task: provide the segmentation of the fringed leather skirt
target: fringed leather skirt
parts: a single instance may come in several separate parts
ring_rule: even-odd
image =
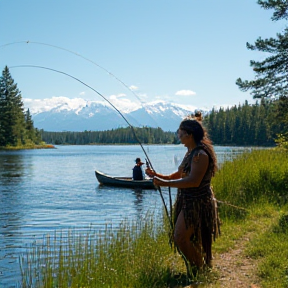
[[[210,184],[204,186],[200,188],[191,188],[179,189],[178,192],[176,202],[174,208],[174,224],[176,223],[179,213],[183,210],[185,222],[187,228],[193,226],[194,230],[194,234],[190,236],[191,241],[195,241],[199,243],[202,247],[203,251],[203,256],[206,264],[209,264],[212,259],[212,236],[214,240],[220,233],[220,221],[218,215],[217,207],[217,203],[212,190]]]

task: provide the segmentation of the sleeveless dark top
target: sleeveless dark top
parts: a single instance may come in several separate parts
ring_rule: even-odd
[[[209,192],[211,192],[210,188],[213,170],[213,164],[212,159],[209,153],[205,147],[206,146],[199,146],[195,148],[191,151],[192,152],[186,154],[180,165],[178,169],[183,172],[182,173],[182,178],[188,176],[191,170],[191,166],[193,159],[193,157],[196,157],[200,150],[202,150],[206,152],[209,158],[209,164],[205,174],[199,186],[198,187],[182,188],[178,190],[182,195],[187,194],[187,197],[192,198],[190,197],[195,198],[207,195],[208,194],[212,194]]]

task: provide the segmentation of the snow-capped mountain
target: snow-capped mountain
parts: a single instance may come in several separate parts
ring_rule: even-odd
[[[179,104],[169,103],[161,101],[148,103],[144,107],[134,104],[130,107],[120,107],[119,102],[113,108],[109,103],[100,101],[89,101],[81,98],[73,99],[65,97],[54,97],[47,99],[23,99],[25,109],[29,109],[36,128],[54,132],[69,131],[83,131],[88,130],[97,131],[108,130],[128,126],[127,120],[132,126],[139,127],[147,126],[148,127],[159,127],[166,131],[176,131],[181,120],[188,115],[194,112],[197,108],[193,106],[184,106]]]

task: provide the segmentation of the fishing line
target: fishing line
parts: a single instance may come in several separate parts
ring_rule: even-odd
[[[215,199],[217,203],[223,204],[234,208],[246,211],[247,211],[249,210],[243,207],[238,206],[231,204],[228,202],[222,201]]]
[[[13,42],[1,45],[0,44],[0,48],[7,46],[18,44],[26,43],[27,44],[33,44],[46,46],[58,49],[70,53],[87,61],[91,63],[101,69],[107,73],[112,77],[115,79],[131,92],[140,102],[145,109],[145,104],[137,94],[126,84],[123,81],[108,70],[94,61],[74,51],[55,45],[47,43],[40,42],[27,40],[28,41],[23,41]],[[152,119],[155,121],[153,118]]]
[[[59,73],[69,77],[79,82],[87,87],[93,91],[101,97],[111,105],[120,115],[128,125],[130,127],[135,138],[139,144],[148,160],[150,167],[154,170],[151,162],[142,144],[136,134],[134,128],[128,121],[117,107],[111,103],[108,99],[95,89],[81,80],[65,72],[51,68],[43,66],[31,65],[19,65],[15,66],[8,67],[10,68],[36,68],[43,69]],[[160,186],[157,186],[157,190],[158,190],[164,206],[165,211],[170,223],[172,229],[173,225],[172,223],[172,219],[170,219],[167,207],[161,190]]]

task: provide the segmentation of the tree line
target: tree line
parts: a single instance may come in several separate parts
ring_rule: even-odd
[[[224,109],[223,107],[218,110],[213,109],[203,120],[213,142],[219,145],[254,146],[271,146],[275,145],[275,140],[279,134],[283,131],[283,125],[275,117],[275,111],[278,106],[278,101],[268,102],[263,100],[259,103],[257,102],[253,105],[249,105],[247,100],[243,105],[234,106]]]
[[[12,77],[7,66],[4,69],[0,78],[0,143],[0,147],[7,147],[11,146],[24,147],[36,145],[41,143],[41,135],[38,129],[34,128],[34,126],[31,115],[29,109],[26,111],[24,111],[24,105],[23,105],[21,93],[17,87],[17,85]]]
[[[204,116],[203,123],[207,130],[210,137],[214,144],[220,145],[243,146],[271,146],[275,145],[275,139],[279,133],[283,130],[283,126],[279,121],[274,118],[275,110],[279,103],[276,101],[268,102],[263,100],[259,103],[249,105],[247,100],[243,105],[234,106],[226,109],[222,108],[218,110],[214,109]],[[58,145],[63,144],[81,145],[90,144],[137,144],[139,142],[145,144],[176,144],[180,143],[175,132],[165,132],[160,128],[151,128],[147,127],[139,128],[134,127],[135,136],[131,128],[121,128],[104,131],[64,132],[49,132],[40,130],[42,138],[45,142]]]
[[[47,143],[51,143],[56,145],[65,144],[77,145],[98,144],[135,144],[139,143],[148,144],[173,144],[177,143],[177,138],[175,133],[171,132],[164,132],[161,128],[157,128],[143,127],[144,128],[133,127],[133,131],[130,127],[101,131],[95,131],[73,132],[66,131],[64,132],[49,132],[41,130],[40,131],[42,139]]]

